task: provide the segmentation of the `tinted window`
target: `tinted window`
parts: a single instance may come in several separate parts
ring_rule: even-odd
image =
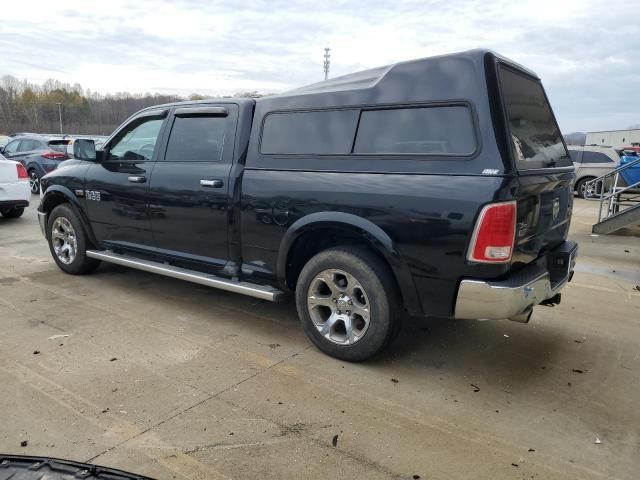
[[[584,150],[582,162],[583,164],[592,163],[590,164],[597,163],[613,163],[613,160],[605,154],[599,152],[585,151]]]
[[[354,153],[391,154],[427,154],[468,155],[474,152],[476,147],[473,122],[469,109],[463,106],[411,108],[363,111],[361,117],[354,149]]]
[[[261,153],[268,154],[347,154],[351,152],[354,137],[358,118],[358,110],[327,111],[276,113],[268,115],[265,120],[260,149]]]
[[[111,146],[109,153],[109,159],[116,160],[120,159],[129,160],[149,160],[152,158],[160,129],[164,120],[162,119],[148,119],[140,123],[134,124],[118,135],[119,139]]]
[[[226,117],[176,117],[171,132],[165,157],[166,161],[219,161],[222,155],[226,126]]]
[[[571,166],[571,160],[566,150],[558,127],[556,123],[540,82],[501,66],[500,75],[503,99],[512,140],[512,146],[517,168],[522,169],[531,169],[535,168]]]
[[[39,148],[40,146],[40,142],[36,140],[30,139],[23,139],[18,151],[23,152],[25,152],[35,150]]]
[[[51,150],[62,153],[66,153],[67,151],[67,146],[69,142],[70,141],[66,141],[62,140],[64,141],[50,141],[48,145]]]
[[[7,144],[5,148],[5,152],[8,153],[16,153],[19,145],[20,144],[20,140],[14,140]]]
[[[580,163],[581,162],[582,152],[580,151],[573,150],[569,150],[569,152],[572,162],[576,163]]]

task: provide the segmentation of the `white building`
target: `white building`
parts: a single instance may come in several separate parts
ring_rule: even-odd
[[[603,145],[616,147],[629,146],[640,146],[640,129],[628,129],[626,130],[600,131],[598,132],[588,132],[586,135],[585,145]]]

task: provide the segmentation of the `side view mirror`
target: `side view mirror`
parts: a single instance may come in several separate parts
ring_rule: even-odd
[[[73,157],[80,160],[91,161],[97,161],[97,156],[94,141],[89,139],[77,139],[73,144]]]
[[[5,146],[4,148],[4,146],[0,146],[0,154],[4,153]]]

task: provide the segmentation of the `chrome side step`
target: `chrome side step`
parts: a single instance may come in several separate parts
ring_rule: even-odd
[[[118,254],[108,250],[88,250],[86,253],[88,257],[132,268],[162,275],[228,291],[238,293],[268,301],[276,302],[282,300],[285,293],[273,287],[245,282],[236,281],[163,263],[140,259],[126,255]]]

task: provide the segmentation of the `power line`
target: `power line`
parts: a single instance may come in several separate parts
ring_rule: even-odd
[[[60,134],[63,134],[62,121],[62,113],[61,109],[62,103],[58,102],[55,104],[58,106],[59,120]]]

